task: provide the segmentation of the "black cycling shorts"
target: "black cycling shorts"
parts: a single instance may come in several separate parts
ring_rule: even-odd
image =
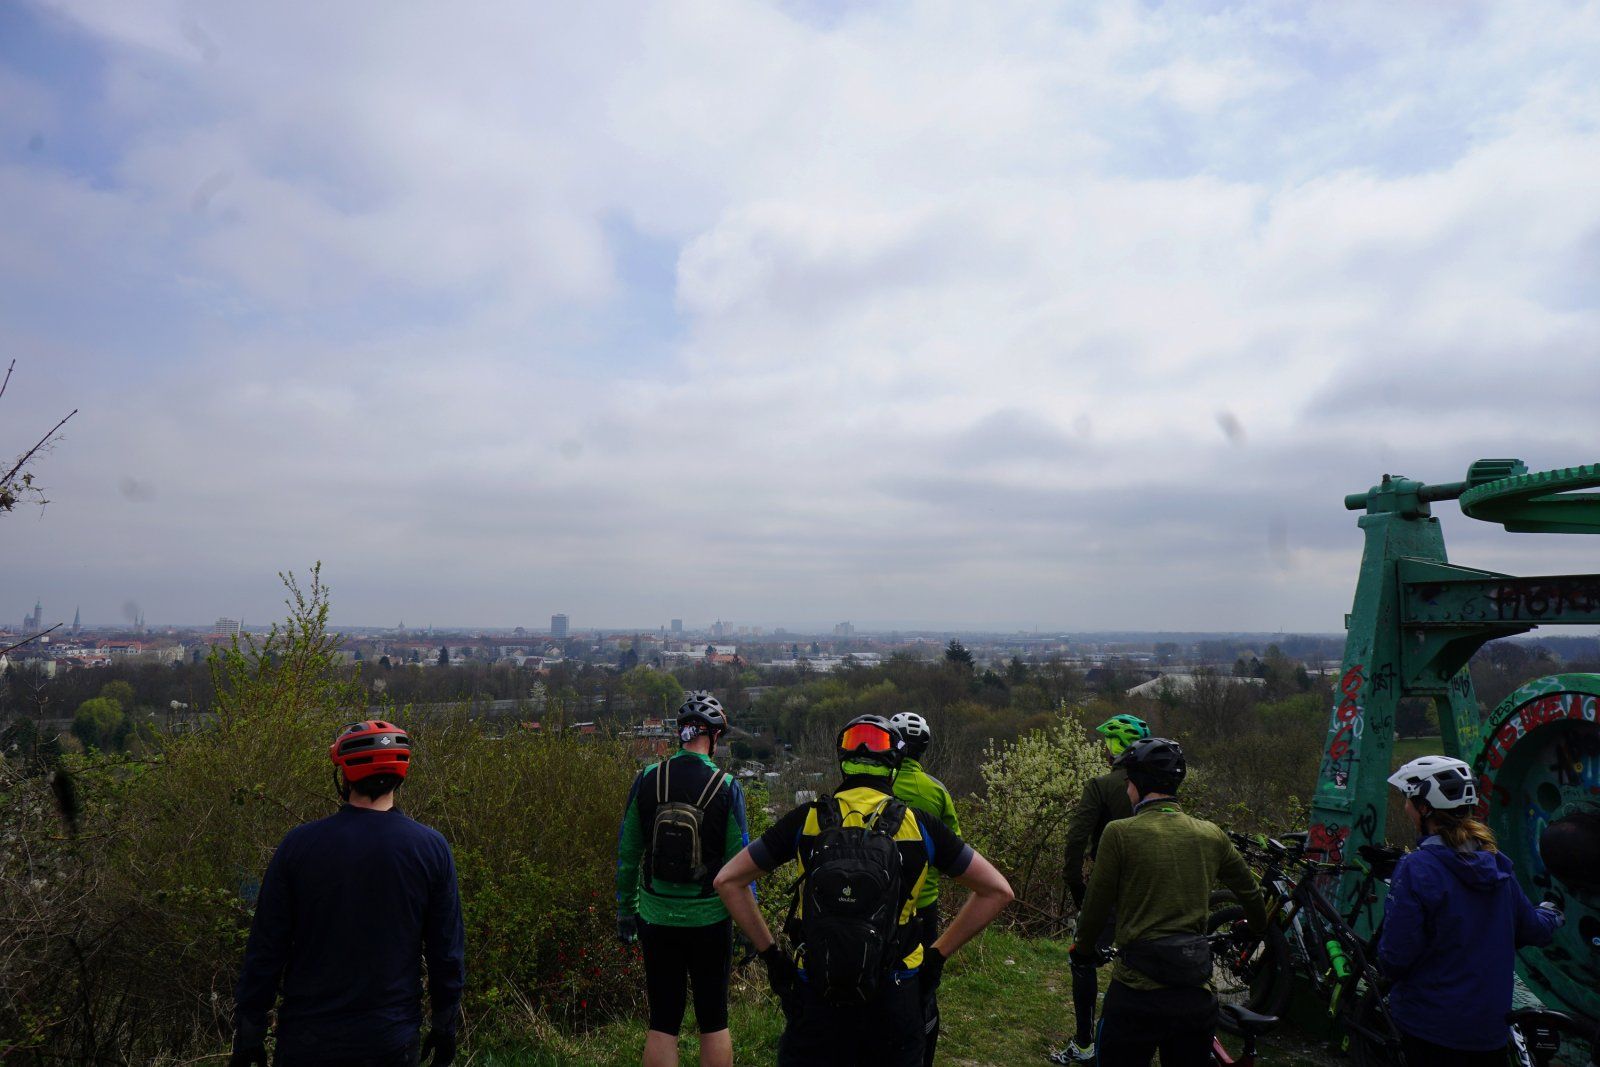
[[[1218,1008],[1216,998],[1208,988],[1169,988],[1138,990],[1112,980],[1104,999],[1097,1042],[1097,1063],[1102,1067],[1148,1067],[1158,1050],[1162,1067],[1209,1067]]]
[[[687,1003],[688,989],[692,983],[697,1026],[700,1033],[714,1033],[728,1028],[728,995],[731,964],[731,919],[706,926],[680,928],[639,922],[640,940],[644,958],[650,1030],[675,1035],[680,1032]]]

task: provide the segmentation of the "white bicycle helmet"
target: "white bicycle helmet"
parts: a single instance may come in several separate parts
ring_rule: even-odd
[[[1474,778],[1470,766],[1461,760],[1445,756],[1423,756],[1407,762],[1386,780],[1409,799],[1425,801],[1435,810],[1449,810],[1475,806],[1478,800]]]
[[[899,733],[906,747],[906,754],[912,758],[918,758],[925,752],[931,740],[931,730],[925,718],[916,713],[903,712],[893,715],[889,720],[891,727]]]

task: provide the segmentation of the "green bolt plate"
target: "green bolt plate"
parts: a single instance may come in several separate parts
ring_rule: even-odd
[[[1536,903],[1549,894],[1559,898],[1568,919],[1552,945],[1541,949],[1529,948],[1519,953],[1519,970],[1527,984],[1547,1005],[1592,1019],[1600,1019],[1600,901],[1600,896],[1575,894],[1548,874],[1539,853],[1539,836],[1549,823],[1579,810],[1600,808],[1600,674],[1566,674],[1537,679],[1519,688],[1503,701],[1484,724],[1484,742],[1473,763],[1480,780],[1480,804],[1525,893]]]

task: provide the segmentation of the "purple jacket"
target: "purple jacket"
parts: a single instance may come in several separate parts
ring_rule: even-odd
[[[1503,1047],[1510,1037],[1504,1016],[1511,1010],[1515,953],[1522,946],[1550,944],[1559,918],[1553,913],[1533,907],[1513,876],[1511,863],[1501,852],[1455,852],[1435,835],[1401,859],[1391,880],[1378,952],[1381,968],[1396,981],[1389,997],[1392,1016],[1402,1032],[1451,1048],[1482,1051]]]

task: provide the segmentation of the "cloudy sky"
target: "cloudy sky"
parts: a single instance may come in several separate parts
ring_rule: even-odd
[[[17,620],[42,596],[49,616],[114,621],[136,603],[153,623],[278,615],[276,572],[323,560],[338,622],[541,626],[559,609],[580,625],[657,626],[671,617],[769,625],[1338,630],[1353,588],[1361,536],[1340,500],[1388,471],[1444,482],[1480,456],[1520,456],[1536,468],[1600,460],[1600,8],[1595,3],[1079,4],[937,2],[389,3],[24,0],[0,5],[0,351],[18,366],[0,409],[0,447],[13,454],[74,406],[68,438],[37,466],[52,503],[4,518],[0,617]],[[1456,560],[1524,573],[1599,569],[1600,541],[1505,534],[1439,507]]]

